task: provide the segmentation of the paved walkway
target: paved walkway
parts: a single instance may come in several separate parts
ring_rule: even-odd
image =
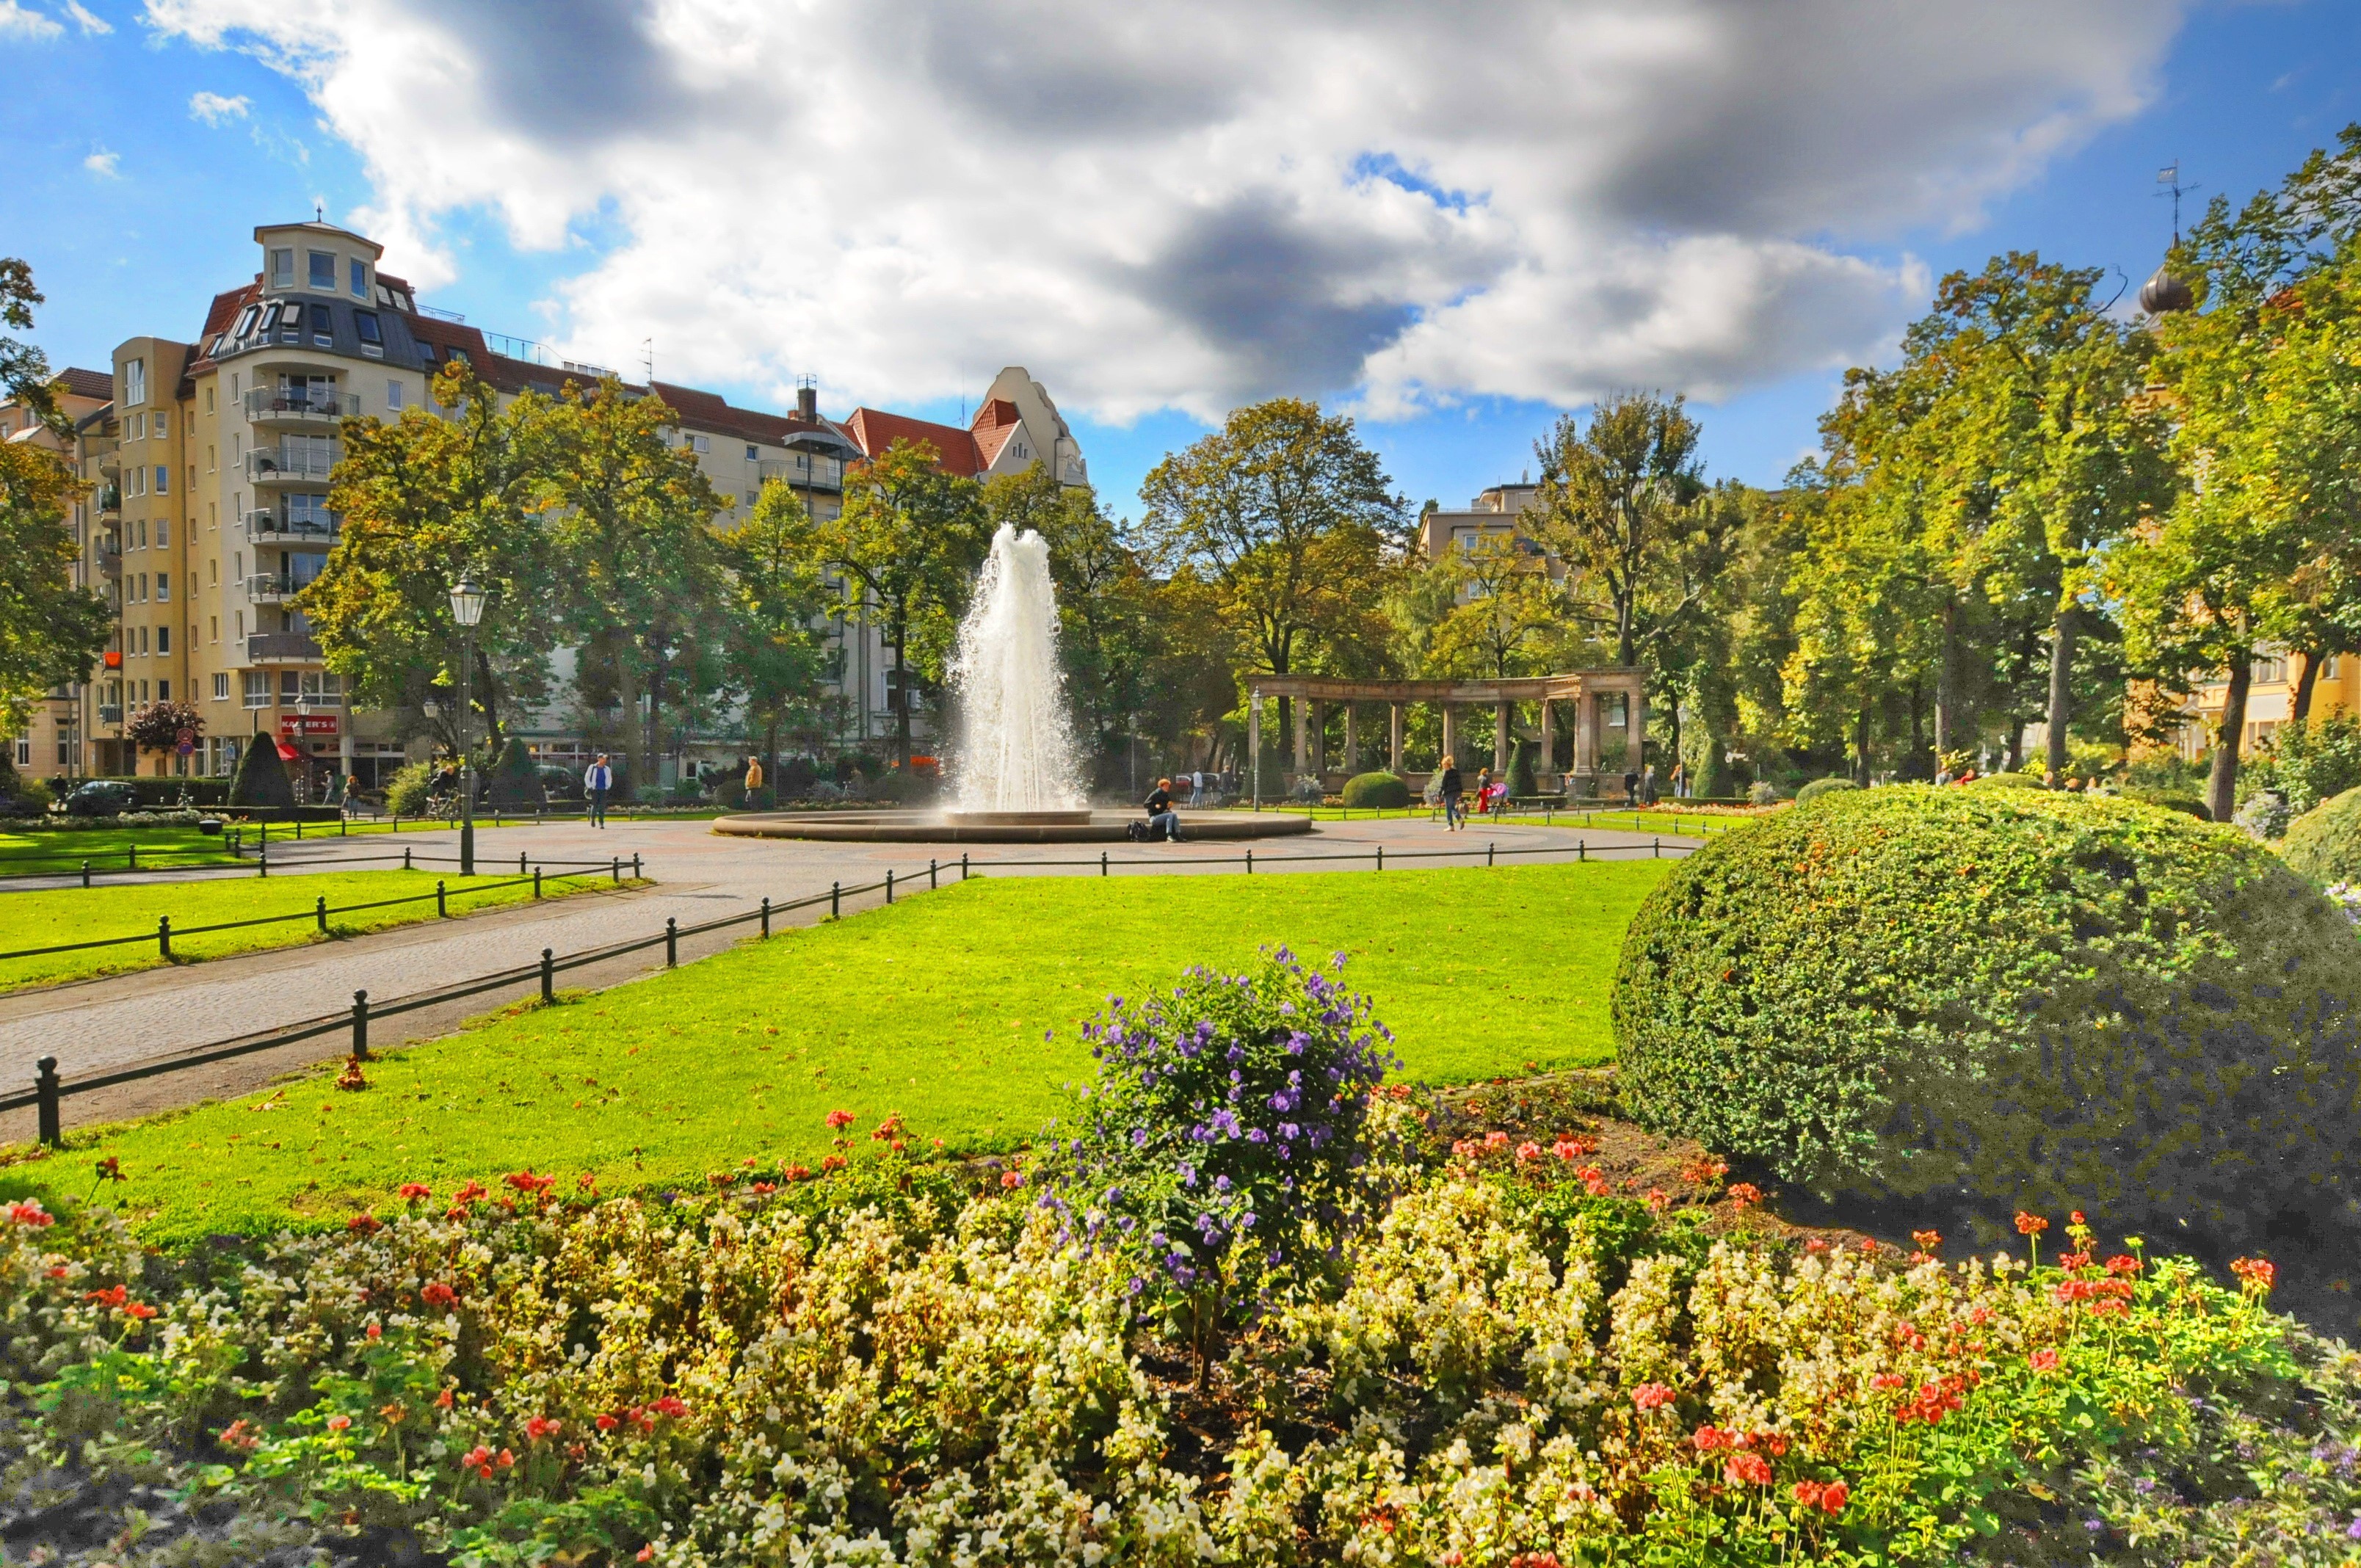
[[[656,888],[588,895],[312,945],[0,997],[0,1093],[29,1087],[38,1058],[54,1055],[66,1080],[345,1010],[358,989],[383,1002],[536,961],[545,947],[561,955],[659,934],[668,916],[684,926],[754,907],[765,894],[779,904],[895,873],[906,888],[926,887],[929,846],[844,844],[719,837],[704,821],[478,829],[478,865],[513,864],[518,852],[555,860],[640,856]],[[1371,869],[1381,846],[1389,867],[1482,863],[1491,844],[1509,864],[1585,852],[1686,854],[1696,841],[1630,833],[1515,826],[1478,826],[1450,836],[1424,819],[1323,823],[1312,835],[1253,845],[1255,874]],[[286,1070],[342,1053],[342,1039],[333,1036],[66,1100],[68,1126],[158,1110],[252,1089]],[[1246,845],[1109,846],[1108,875],[1238,873]],[[971,848],[973,862],[995,874],[1101,874],[1098,854],[1081,846],[1001,845]],[[371,1032],[375,1047],[440,1035],[534,988],[529,983],[386,1021]],[[382,853],[386,839],[373,837],[303,844],[274,858],[273,875],[331,869],[349,856]],[[567,987],[613,985],[662,966],[660,948],[566,974]],[[684,962],[746,939],[751,927],[682,941]],[[31,1135],[31,1113],[0,1113],[0,1143]],[[423,832],[403,843],[456,854],[456,833]],[[778,925],[810,924],[825,906],[782,917]],[[957,849],[933,850],[954,877]],[[881,899],[847,900],[847,912]]]

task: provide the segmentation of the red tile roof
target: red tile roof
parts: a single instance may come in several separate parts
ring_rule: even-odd
[[[968,431],[863,407],[855,410],[844,426],[862,451],[873,458],[882,455],[897,441],[924,442],[933,447],[943,472],[972,478],[986,466],[974,436]]]
[[[70,396],[104,401],[110,400],[114,395],[111,373],[70,367],[57,373],[51,382]]]

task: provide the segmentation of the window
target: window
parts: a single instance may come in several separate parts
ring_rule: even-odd
[[[124,362],[122,402],[126,407],[146,402],[147,399],[144,359],[133,358]]]
[[[759,456],[758,446],[752,444],[748,444],[745,448],[746,458],[751,461],[758,460]]]
[[[270,705],[269,674],[264,671],[247,671],[242,673],[243,706],[247,708],[261,708]]]
[[[364,353],[372,356],[381,356],[384,349],[380,320],[373,311],[357,310],[354,314],[357,333]]]
[[[165,518],[158,518],[154,524],[154,543],[159,549],[169,546],[170,533],[170,520]]]
[[[292,670],[280,670],[279,674],[279,698],[283,704],[291,705],[300,700],[302,694],[299,673]]]
[[[155,495],[164,495],[169,493],[169,466],[158,465],[155,468]]]
[[[170,698],[170,684],[169,680],[160,680],[157,682],[157,700],[160,702],[168,702]]]
[[[196,469],[194,464],[190,464],[187,468],[186,478],[186,489],[192,492],[196,487]]]
[[[310,323],[313,345],[320,346],[334,346],[333,313],[325,303],[314,303],[310,306]]]
[[[349,261],[349,291],[354,298],[365,300],[369,299],[369,291],[367,262],[355,258]]]
[[[206,461],[205,469],[207,473],[217,472],[217,449],[214,445],[209,444],[206,448]]]
[[[216,701],[225,701],[229,695],[229,681],[227,673],[214,673],[212,677],[212,698]]]
[[[218,630],[218,619],[216,615],[208,618],[209,641],[217,645],[220,640]]]
[[[159,655],[169,654],[170,651],[169,626],[159,626],[155,629],[155,640],[156,652]],[[165,579],[159,577],[159,587],[165,584]]]
[[[207,566],[208,570],[208,585],[218,585],[218,561],[217,556],[208,559]]]
[[[708,454],[710,450],[710,440],[707,435],[698,434],[691,437],[691,444],[694,451],[699,455]]]
[[[400,380],[389,380],[387,384],[387,394],[386,406],[390,411],[399,411],[405,407],[405,388]]]
[[[203,389],[203,411],[209,415],[215,411],[214,399],[215,395],[215,387],[209,383]]]
[[[242,611],[237,611],[233,613],[235,625],[234,635],[242,640],[246,634]]]
[[[344,704],[341,676],[335,673],[306,672],[301,676],[301,699],[317,707],[340,707]]]
[[[308,280],[310,288],[331,291],[336,288],[335,254],[326,252],[313,251],[308,253]]]
[[[170,602],[171,579],[169,574],[159,573],[155,576],[154,583],[157,602]]]
[[[145,486],[146,482],[144,467],[134,467],[128,475],[132,486],[130,493],[134,498],[146,495]]]
[[[28,738],[20,738],[16,742],[16,762],[20,767],[29,766],[31,762],[31,745]]]
[[[146,417],[144,412],[134,412],[127,416],[126,423],[126,440],[140,440],[145,438],[146,431]]]
[[[294,253],[292,248],[274,248],[269,251],[269,267],[272,287],[288,288],[294,286]]]

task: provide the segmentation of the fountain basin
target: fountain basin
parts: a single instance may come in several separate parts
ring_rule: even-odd
[[[834,841],[976,843],[1119,843],[1127,841],[1127,825],[1145,819],[1139,813],[1124,810],[962,813],[930,810],[883,810],[875,811],[752,813],[719,817],[711,826],[720,835]],[[1303,835],[1312,829],[1309,817],[1285,813],[1182,812],[1180,817],[1183,840],[1234,841]],[[1148,843],[1142,850],[1165,848]]]

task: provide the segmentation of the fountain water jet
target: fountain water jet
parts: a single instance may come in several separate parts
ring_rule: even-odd
[[[959,636],[950,674],[961,709],[960,740],[951,759],[955,821],[983,817],[1046,822],[1087,819],[1057,645],[1058,615],[1047,543],[1037,532],[1003,524],[995,533]]]

